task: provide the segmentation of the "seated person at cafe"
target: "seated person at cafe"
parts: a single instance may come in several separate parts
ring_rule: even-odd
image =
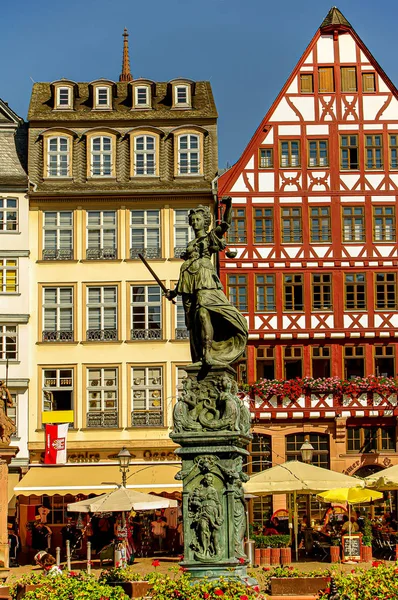
[[[341,531],[344,534],[349,533],[351,530],[351,533],[355,533],[359,531],[359,527],[357,521],[356,523],[355,517],[352,516],[350,521],[346,515],[343,518],[344,523],[343,524]],[[351,526],[350,524],[351,521]]]
[[[274,526],[272,522],[273,521],[267,520],[263,528],[263,535],[267,536],[272,535],[278,535],[279,533],[277,529]]]

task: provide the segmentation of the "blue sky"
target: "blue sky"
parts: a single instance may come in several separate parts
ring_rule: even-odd
[[[0,53],[2,60],[0,95],[21,116],[26,118],[32,81],[51,81],[64,77],[79,81],[90,81],[100,77],[117,80],[121,69],[123,27],[127,27],[130,34],[130,58],[133,75],[163,82],[182,75],[195,80],[210,80],[219,113],[219,167],[236,162],[268,108],[273,101],[332,4],[332,0],[278,0],[153,0],[142,2],[131,0],[20,0],[14,3],[9,0],[2,5],[2,33],[0,37]],[[341,0],[338,6],[394,83],[398,86],[397,38],[398,4],[395,0]]]

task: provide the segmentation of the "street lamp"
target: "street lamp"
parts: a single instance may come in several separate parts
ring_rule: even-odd
[[[122,485],[125,489],[126,485],[126,481],[127,473],[129,471],[129,467],[131,456],[131,455],[127,448],[123,447],[119,452],[117,456],[119,463],[120,471],[122,474]]]
[[[314,448],[309,441],[308,438],[306,438],[300,449],[302,461],[305,463],[310,464],[312,460],[313,456]]]

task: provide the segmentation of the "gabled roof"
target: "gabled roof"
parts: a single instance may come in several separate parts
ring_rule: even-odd
[[[347,20],[337,7],[332,7],[325,18],[320,27],[322,29],[331,25],[338,25],[336,26],[342,25],[346,27],[352,28],[351,24]]]
[[[306,59],[314,48],[319,38],[327,32],[335,29],[339,29],[350,34],[375,70],[383,80],[394,96],[398,99],[398,90],[384,71],[351,25],[337,8],[333,6],[317,31],[287,80],[277,97],[262,120],[247,146],[236,163],[219,177],[218,182],[218,189],[221,196],[229,192],[233,185],[236,181],[256,148],[264,137],[264,133],[268,128],[270,119],[277,108]]]
[[[0,123],[8,123],[11,125],[19,125],[23,123],[23,119],[20,117],[9,107],[7,102],[0,99]]]

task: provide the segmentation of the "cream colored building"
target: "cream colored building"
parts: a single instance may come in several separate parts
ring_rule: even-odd
[[[31,271],[30,282],[32,349],[31,359],[29,445],[30,463],[42,464],[45,444],[44,423],[70,422],[67,446],[69,463],[79,463],[79,467],[64,466],[65,477],[60,487],[48,481],[48,467],[34,467],[20,487],[21,519],[29,520],[29,504],[47,503],[54,525],[62,525],[63,518],[53,516],[71,499],[66,494],[91,493],[84,485],[84,465],[111,465],[122,446],[127,446],[136,461],[169,461],[175,459],[169,435],[173,406],[184,367],[191,359],[181,304],[171,305],[137,255],[142,252],[167,288],[174,286],[182,263],[180,254],[190,235],[187,217],[190,208],[200,203],[213,206],[212,184],[217,168],[217,114],[209,83],[180,79],[164,83],[131,78],[126,62],[119,82],[100,80],[89,83],[77,83],[65,80],[34,84],[29,111],[29,170],[32,183],[29,217]],[[156,485],[170,491],[175,489],[175,481],[162,481],[155,472]],[[99,468],[96,489],[105,480]]]

